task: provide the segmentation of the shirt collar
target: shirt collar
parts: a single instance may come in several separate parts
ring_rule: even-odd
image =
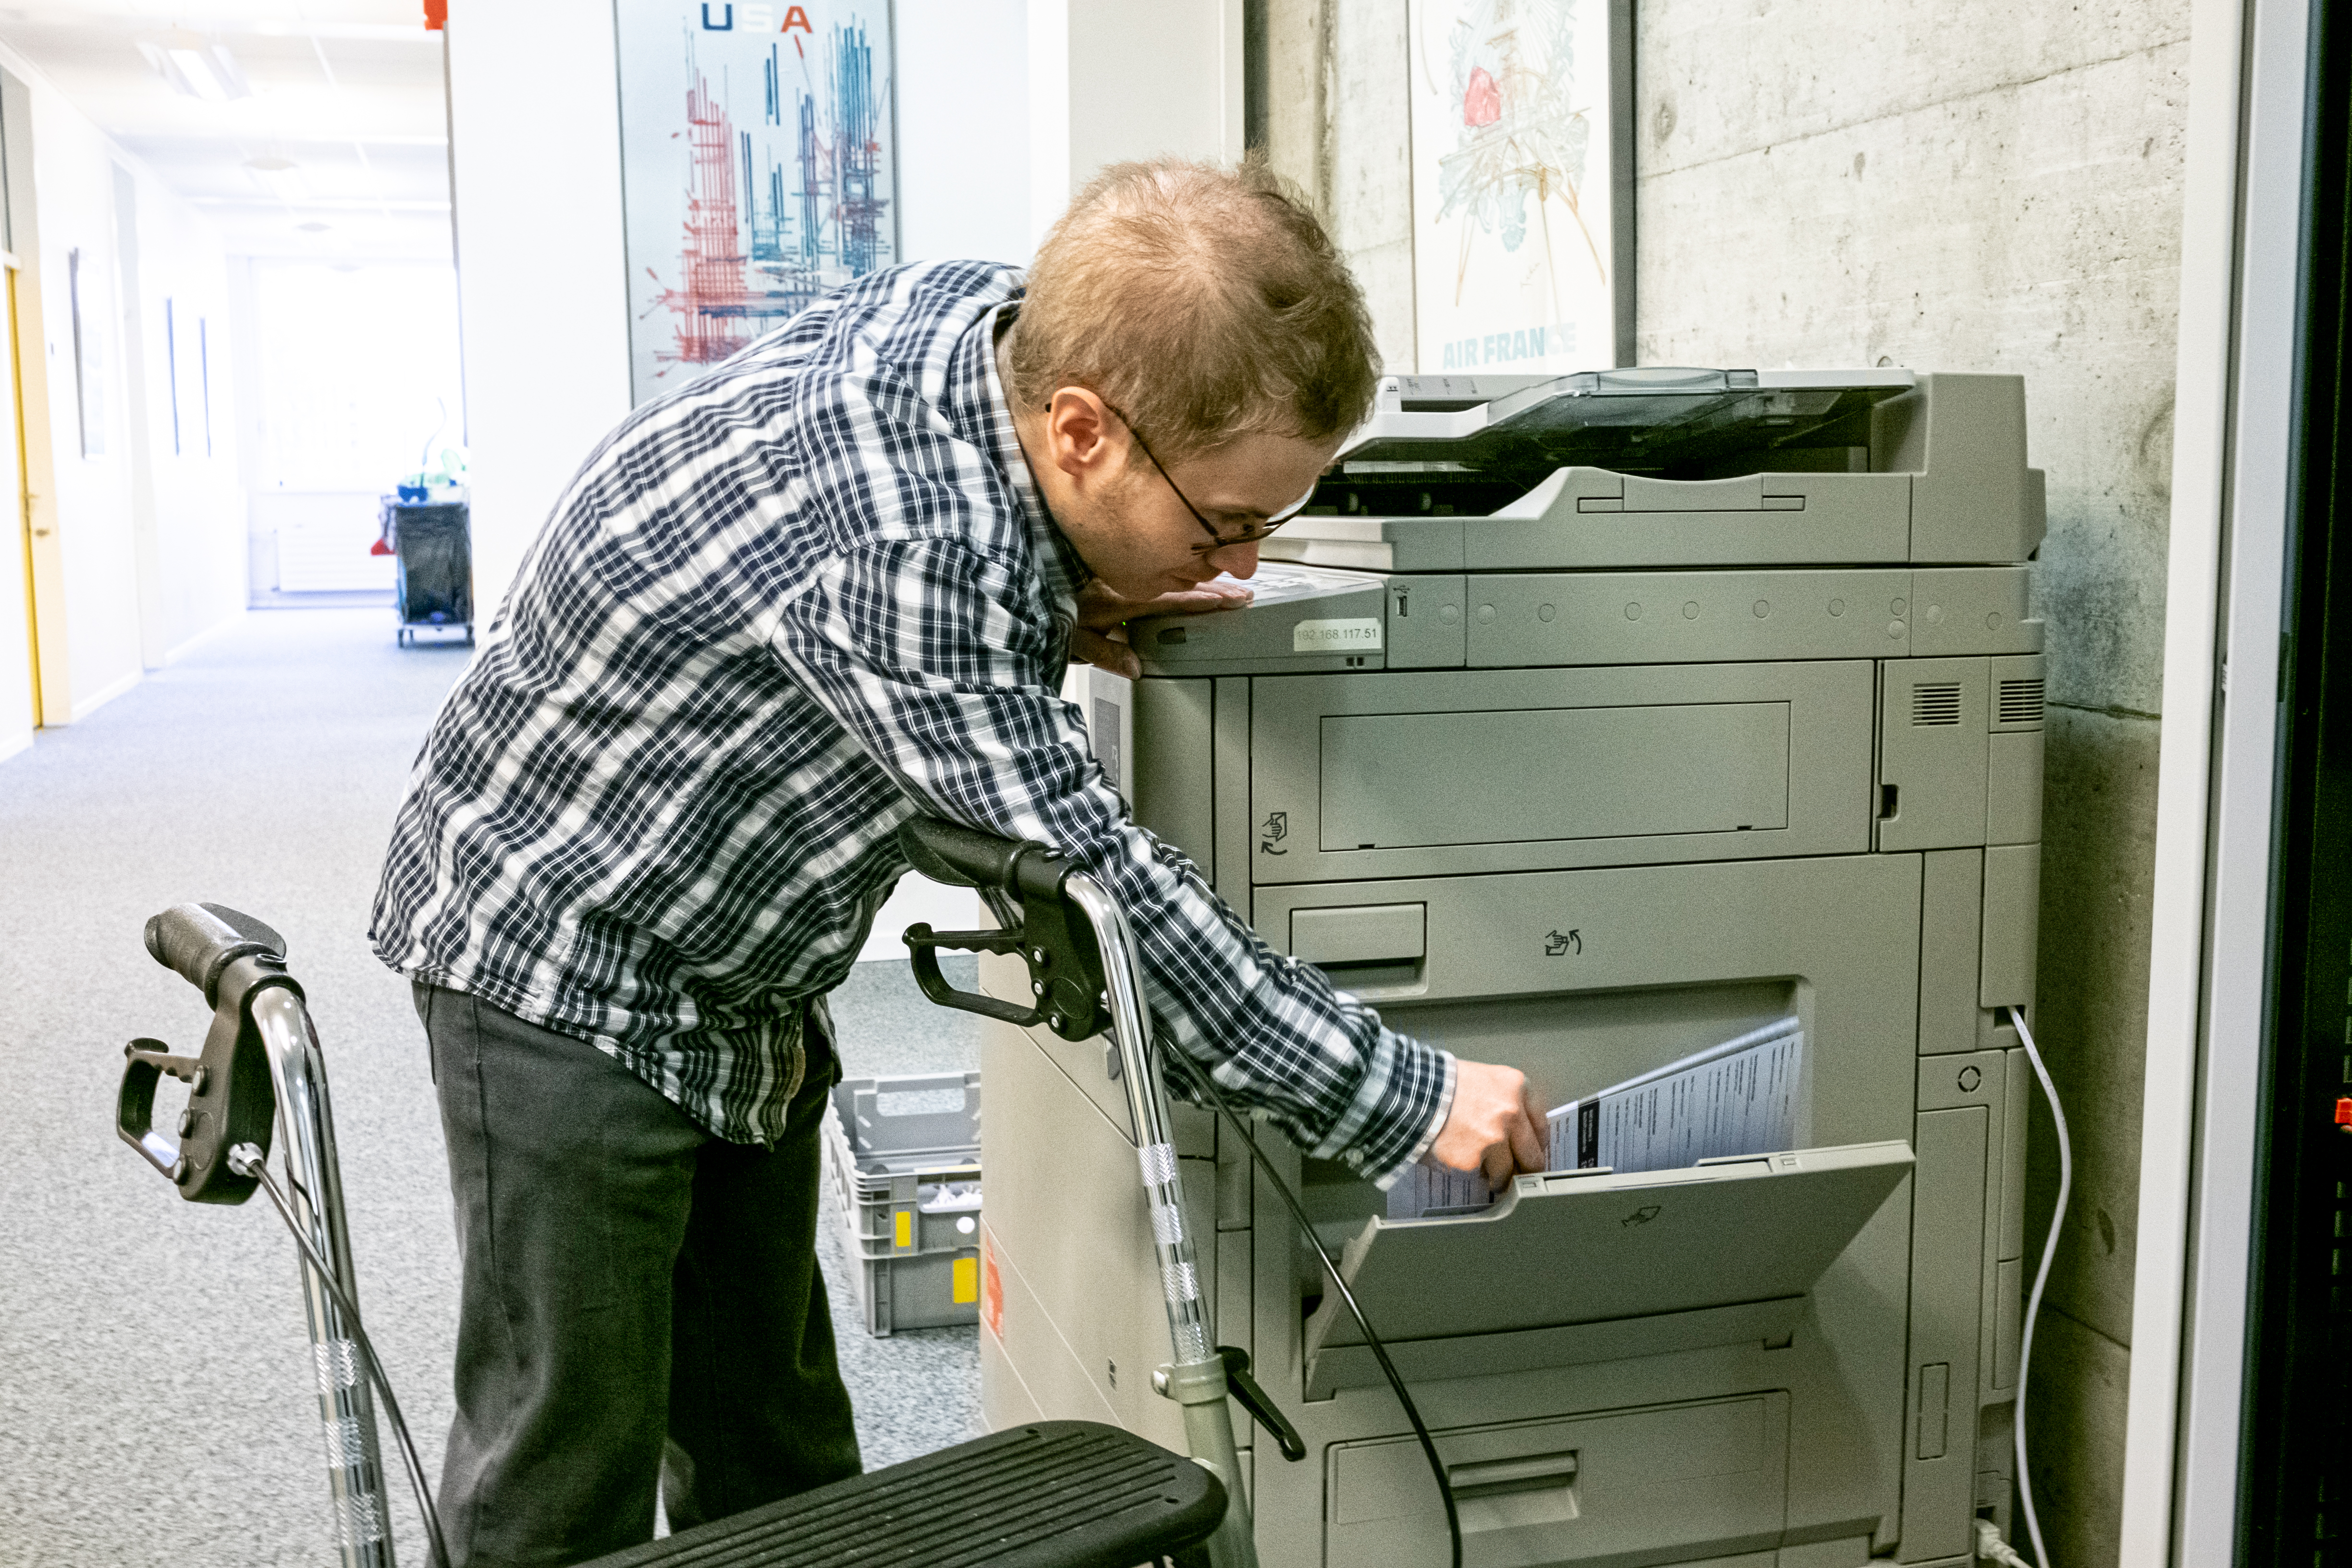
[[[1034,559],[1050,596],[1058,601],[1074,602],[1077,592],[1094,575],[1057,526],[1045,502],[1018,439],[1010,399],[998,374],[996,346],[1000,329],[1019,313],[1018,295],[992,311],[979,323],[989,433],[992,454],[1018,497]]]

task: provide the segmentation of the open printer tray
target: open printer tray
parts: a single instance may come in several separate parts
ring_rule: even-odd
[[[1909,1144],[1893,1141],[1716,1160],[1685,1169],[1618,1174],[1605,1170],[1523,1175],[1483,1214],[1407,1221],[1373,1217],[1345,1250],[1340,1271],[1403,1365],[1416,1342],[1444,1340],[1458,1376],[1486,1358],[1462,1359],[1465,1336],[1504,1336],[1528,1346],[1559,1340],[1558,1360],[1595,1359],[1569,1348],[1576,1338],[1594,1338],[1599,1354],[1643,1353],[1787,1332],[1806,1293],[1913,1169]],[[1332,1292],[1308,1322],[1306,1343],[1309,1396],[1364,1380],[1355,1363],[1367,1359],[1355,1321]],[[1621,1335],[1562,1333],[1572,1327],[1643,1319],[1638,1349]]]

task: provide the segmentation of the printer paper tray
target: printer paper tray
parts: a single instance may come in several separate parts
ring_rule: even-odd
[[[1712,1318],[1711,1310],[1800,1301],[1913,1168],[1909,1144],[1898,1141],[1787,1152],[1651,1173],[1560,1173],[1522,1176],[1489,1209],[1479,1215],[1406,1222],[1372,1218],[1347,1248],[1341,1269],[1385,1342],[1449,1341],[1449,1357],[1467,1336],[1507,1336],[1671,1315]],[[1364,1354],[1356,1323],[1332,1291],[1307,1327],[1308,1384],[1339,1385],[1318,1363],[1347,1349],[1347,1363]],[[1660,1350],[1745,1340],[1751,1330],[1743,1317],[1736,1332],[1724,1319],[1712,1341],[1661,1344]],[[1537,1348],[1531,1343],[1490,1349],[1513,1357]],[[1764,1337],[1779,1331],[1759,1319],[1754,1331]]]
[[[1409,1384],[1496,1375],[1547,1367],[1584,1364],[1738,1344],[1782,1342],[1793,1333],[1806,1300],[1796,1296],[1695,1310],[1487,1334],[1401,1342],[1382,1340],[1398,1372]],[[1308,1360],[1306,1397],[1319,1401],[1342,1388],[1381,1386],[1386,1380],[1367,1345],[1328,1344]]]

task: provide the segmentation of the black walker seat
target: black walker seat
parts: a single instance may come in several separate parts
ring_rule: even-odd
[[[1203,1467],[1120,1429],[1084,1421],[1045,1421],[1015,1427],[597,1559],[581,1568],[1117,1568],[1173,1561],[1181,1568],[1206,1561],[1196,1550],[1213,1531],[1227,1509],[1224,1489]]]

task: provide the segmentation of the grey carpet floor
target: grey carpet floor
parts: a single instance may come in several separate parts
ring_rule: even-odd
[[[325,1489],[292,1245],[266,1206],[190,1205],[112,1133],[122,1042],[147,1034],[194,1050],[206,1018],[200,996],[146,956],[139,940],[146,916],[184,899],[226,902],[276,924],[309,994],[329,1063],[363,1310],[434,1478],[449,1415],[457,1266],[437,1114],[405,983],[375,963],[362,934],[387,827],[419,738],[468,654],[459,646],[394,648],[390,616],[380,608],[256,616],[73,727],[43,732],[34,751],[0,763],[0,1568],[246,1568],[330,1561]],[[868,1466],[931,1451],[978,1431],[976,1330],[933,1330],[876,1342],[864,1335],[829,1224],[822,1256]],[[856,1076],[940,1071],[977,1066],[976,1033],[920,1000],[902,963],[864,964],[835,999],[845,1068]],[[424,1563],[413,1507],[396,1479],[392,1500],[404,1561]]]

